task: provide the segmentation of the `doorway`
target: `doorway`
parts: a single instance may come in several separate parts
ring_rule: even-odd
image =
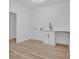
[[[13,38],[15,43],[16,41],[16,27],[17,29],[16,24],[16,13],[10,12],[9,13],[9,40],[13,40]]]

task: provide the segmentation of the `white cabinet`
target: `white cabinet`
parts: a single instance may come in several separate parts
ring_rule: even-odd
[[[70,32],[66,31],[55,31],[55,35],[56,43],[58,44],[62,44],[69,45],[70,43]]]
[[[44,38],[44,42],[43,40],[44,44],[46,44],[54,46],[56,45],[55,36],[55,32],[53,31],[44,31],[45,35]]]

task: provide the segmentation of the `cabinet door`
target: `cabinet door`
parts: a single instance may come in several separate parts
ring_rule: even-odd
[[[52,45],[53,46],[57,45],[56,44],[55,39],[55,34],[56,33],[53,32],[49,33],[48,44]]]

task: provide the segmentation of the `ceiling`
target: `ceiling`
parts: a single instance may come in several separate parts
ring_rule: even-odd
[[[18,3],[24,6],[29,8],[33,8],[45,6],[55,4],[59,3],[68,2],[70,0],[12,0],[15,1],[17,3]]]

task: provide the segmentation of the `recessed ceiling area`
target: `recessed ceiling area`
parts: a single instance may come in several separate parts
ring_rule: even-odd
[[[70,0],[13,0],[13,1],[22,5],[28,8],[35,8],[45,6],[54,4],[61,3],[69,1]]]
[[[47,1],[45,0],[32,0],[32,2],[38,3]]]

